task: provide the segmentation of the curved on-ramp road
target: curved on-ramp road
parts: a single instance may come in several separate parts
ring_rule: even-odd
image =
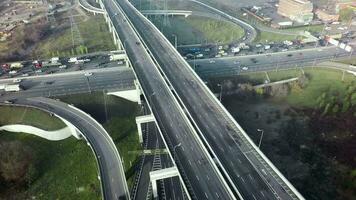
[[[87,114],[75,107],[62,102],[51,99],[40,97],[35,98],[19,99],[14,101],[14,104],[28,106],[40,109],[57,115],[72,123],[75,126],[90,145],[96,157],[100,175],[103,199],[108,200],[124,200],[129,199],[129,193],[125,177],[123,166],[117,149],[110,136],[99,123]]]

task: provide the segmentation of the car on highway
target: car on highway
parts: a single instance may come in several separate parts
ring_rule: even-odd
[[[258,62],[256,58],[252,58],[250,59],[253,63],[257,63]]]
[[[234,64],[240,64],[240,61],[236,60],[235,59]]]
[[[66,69],[68,67],[66,65],[63,65],[59,66],[59,69]]]
[[[83,75],[87,77],[94,75],[93,74],[92,72],[91,72],[87,72]]]
[[[209,64],[210,62],[211,64],[216,62],[213,60],[209,60]]]
[[[244,71],[248,70],[248,67],[244,66],[246,67],[242,67],[242,70],[246,70]]]
[[[15,79],[14,78],[13,83],[19,83],[23,80],[21,79]]]
[[[48,85],[52,85],[55,81],[46,81],[45,84]]]
[[[290,57],[294,56],[291,54],[286,55],[289,57]]]

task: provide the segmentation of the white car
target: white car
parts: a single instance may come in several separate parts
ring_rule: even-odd
[[[19,79],[15,79],[14,78],[13,83],[19,83],[23,80]]]
[[[12,75],[17,73],[17,71],[15,70],[13,70],[9,72],[9,74],[13,74]]]
[[[248,67],[242,67],[242,70],[248,70]]]
[[[91,72],[86,72],[84,75],[88,77],[93,75],[93,73]]]
[[[63,65],[59,66],[59,69],[66,69],[68,67],[66,65]]]
[[[215,61],[214,60],[210,60],[209,63],[215,63]]]

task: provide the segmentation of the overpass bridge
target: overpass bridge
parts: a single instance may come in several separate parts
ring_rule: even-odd
[[[179,171],[181,180],[185,183],[187,193],[194,199],[279,199],[304,199],[299,193],[258,148],[191,68],[175,49],[153,24],[148,20],[126,0],[102,0],[98,2],[106,12],[105,17],[113,34],[114,39],[119,48],[124,47],[130,60],[145,97],[149,104],[157,124]],[[177,145],[182,147],[175,149]]]
[[[81,8],[82,7],[85,10],[89,12],[95,13],[94,14],[94,15],[97,14],[104,14],[105,12],[104,10],[96,7],[92,5],[86,0],[79,0],[79,4]]]
[[[141,12],[142,14],[147,16],[148,15],[156,15],[173,16],[182,16],[187,17],[191,15],[192,15],[192,11],[180,10],[141,10]]]
[[[191,199],[214,199],[218,198],[225,199],[236,199],[227,184],[213,160],[199,138],[198,135],[176,99],[170,88],[166,83],[161,73],[157,68],[155,62],[144,44],[144,41],[138,37],[137,31],[131,23],[122,9],[117,2],[110,0],[99,1],[100,5],[108,12],[104,15],[109,25],[109,29],[113,34],[115,43],[119,49],[124,47],[134,71],[135,76],[139,82],[139,86],[142,90],[143,94],[151,109],[155,122],[159,128],[160,134],[169,150],[169,154],[179,172],[179,178],[184,184],[184,189]]]

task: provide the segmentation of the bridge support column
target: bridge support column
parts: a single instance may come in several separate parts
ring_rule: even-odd
[[[115,31],[112,31],[112,33],[115,46],[116,44],[117,46],[118,42],[117,39],[118,41]]]
[[[179,175],[178,169],[175,167],[172,167],[163,169],[160,170],[152,171],[149,173],[150,177],[150,181],[152,186],[152,190],[154,199],[155,199],[158,197],[157,186],[157,181],[160,180],[168,178],[171,178]]]
[[[154,122],[155,120],[153,115],[152,114],[150,115],[140,116],[136,117],[135,121],[136,121],[138,131],[139,141],[142,145],[143,141],[142,126],[143,123]]]
[[[141,103],[140,97],[142,93],[141,88],[141,87],[138,80],[134,80],[135,87],[137,92],[138,100],[138,104],[142,104]]]
[[[108,19],[109,31],[111,34],[113,31],[113,27],[112,23],[110,19]]]
[[[110,23],[108,21],[109,19],[107,18],[109,18],[107,13],[104,14],[105,21],[106,23]]]

